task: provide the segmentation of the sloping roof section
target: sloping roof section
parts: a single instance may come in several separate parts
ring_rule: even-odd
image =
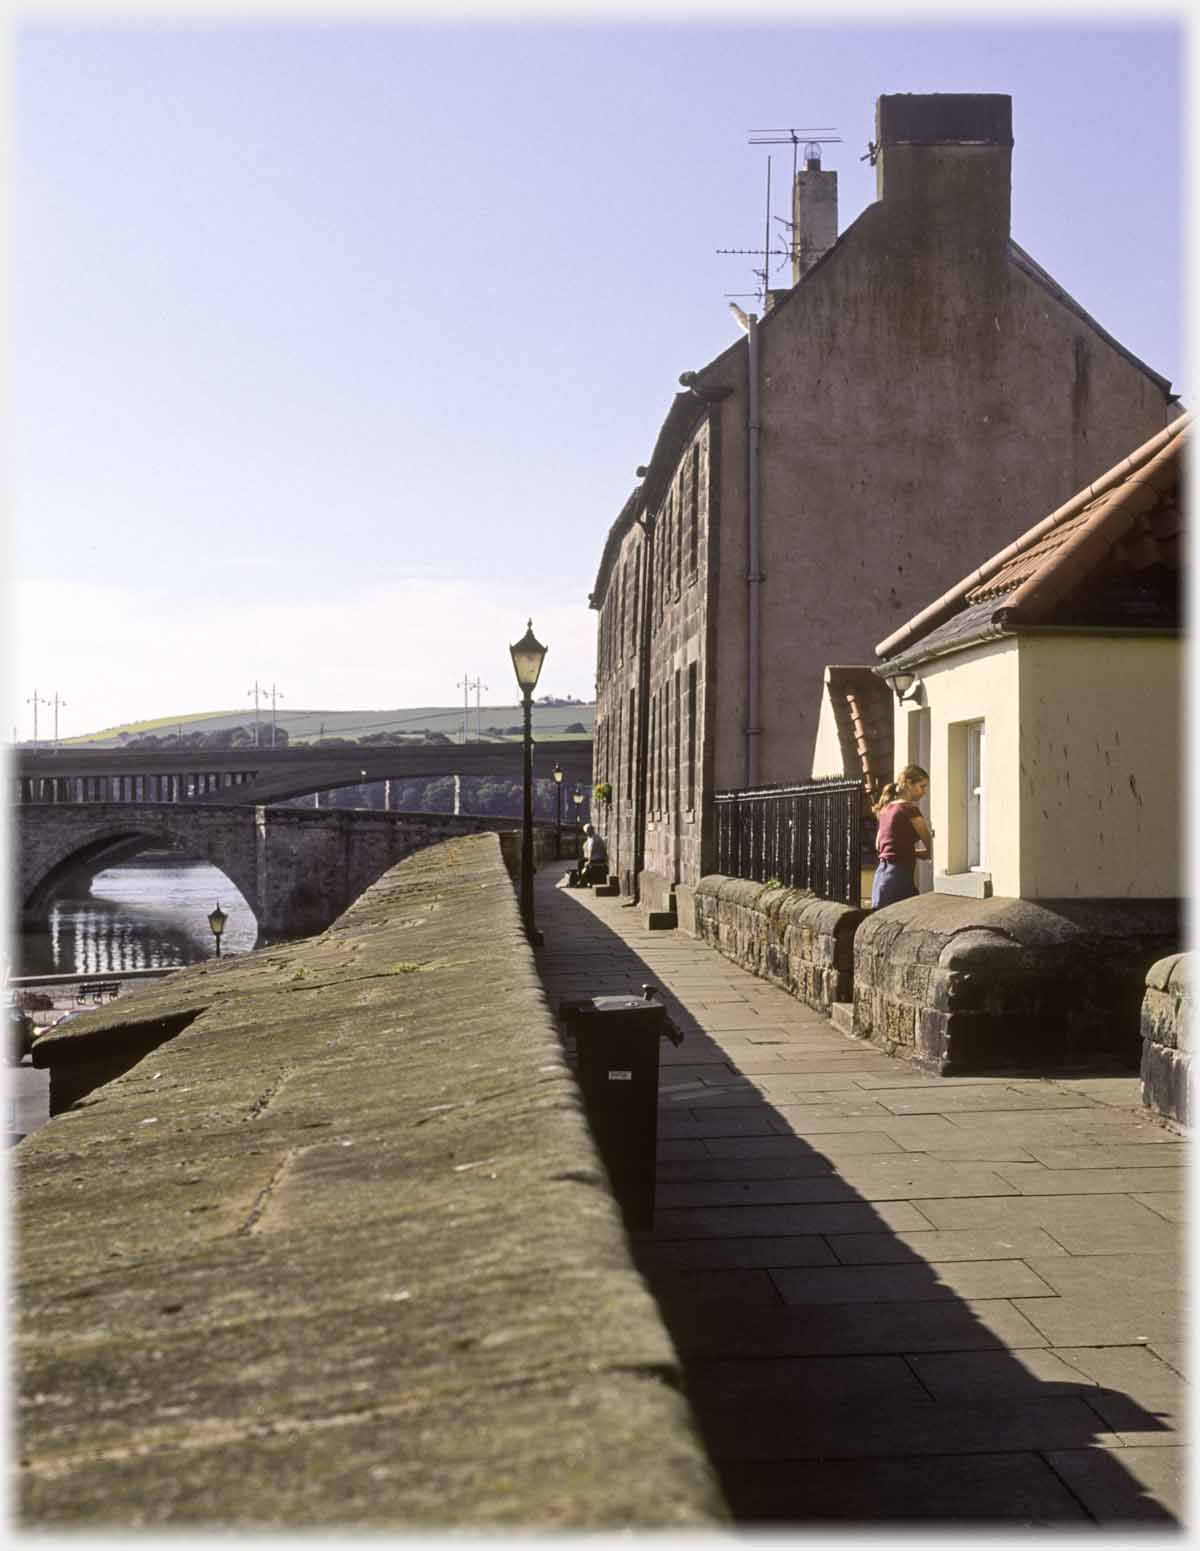
[[[653,512],[661,501],[679,457],[698,424],[707,411],[707,404],[690,390],[675,395],[658,436],[643,483],[630,496],[610,529],[589,601],[589,607],[600,608],[603,604],[609,577],[624,536],[643,511]]]
[[[1072,295],[1068,292],[1019,245],[1010,237],[1008,243],[1008,255],[1011,262],[1089,326],[1099,336],[1133,365],[1147,375],[1166,395],[1170,396],[1171,382],[1151,368],[1100,325]]]
[[[599,609],[604,601],[604,593],[609,575],[624,536],[638,516],[642,506],[642,485],[633,490],[610,528],[605,544],[593,589],[589,597],[589,607]]]
[[[829,665],[826,670],[826,683],[841,751],[843,771],[847,776],[861,774],[866,788],[874,795],[892,776],[894,735],[891,691],[869,665]]]
[[[995,632],[1055,624],[1096,625],[1118,628],[1179,628],[1183,555],[1183,470],[1193,416],[1184,414],[1060,508],[996,554],[875,648],[877,656],[896,661],[948,650]]]

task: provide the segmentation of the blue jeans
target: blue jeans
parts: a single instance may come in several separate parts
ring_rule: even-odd
[[[879,861],[872,888],[872,909],[878,909],[917,895],[918,892],[912,872],[896,863]]]

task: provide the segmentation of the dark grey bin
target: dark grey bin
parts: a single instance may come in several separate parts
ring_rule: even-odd
[[[576,1041],[578,1077],[590,1126],[627,1227],[651,1227],[653,1222],[657,1128],[659,1049],[661,1037],[675,1037],[662,1004],[643,996],[609,994],[563,1004],[562,1010]]]

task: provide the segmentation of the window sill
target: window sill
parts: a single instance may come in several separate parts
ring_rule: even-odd
[[[968,871],[954,874],[936,874],[934,878],[934,892],[981,899],[993,897],[991,873],[980,871]]]

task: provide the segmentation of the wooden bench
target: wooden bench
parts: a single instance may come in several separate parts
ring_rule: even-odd
[[[116,981],[86,981],[79,984],[77,988],[78,999],[82,1001],[92,998],[99,1004],[107,997],[116,997],[120,990],[120,983]]]

